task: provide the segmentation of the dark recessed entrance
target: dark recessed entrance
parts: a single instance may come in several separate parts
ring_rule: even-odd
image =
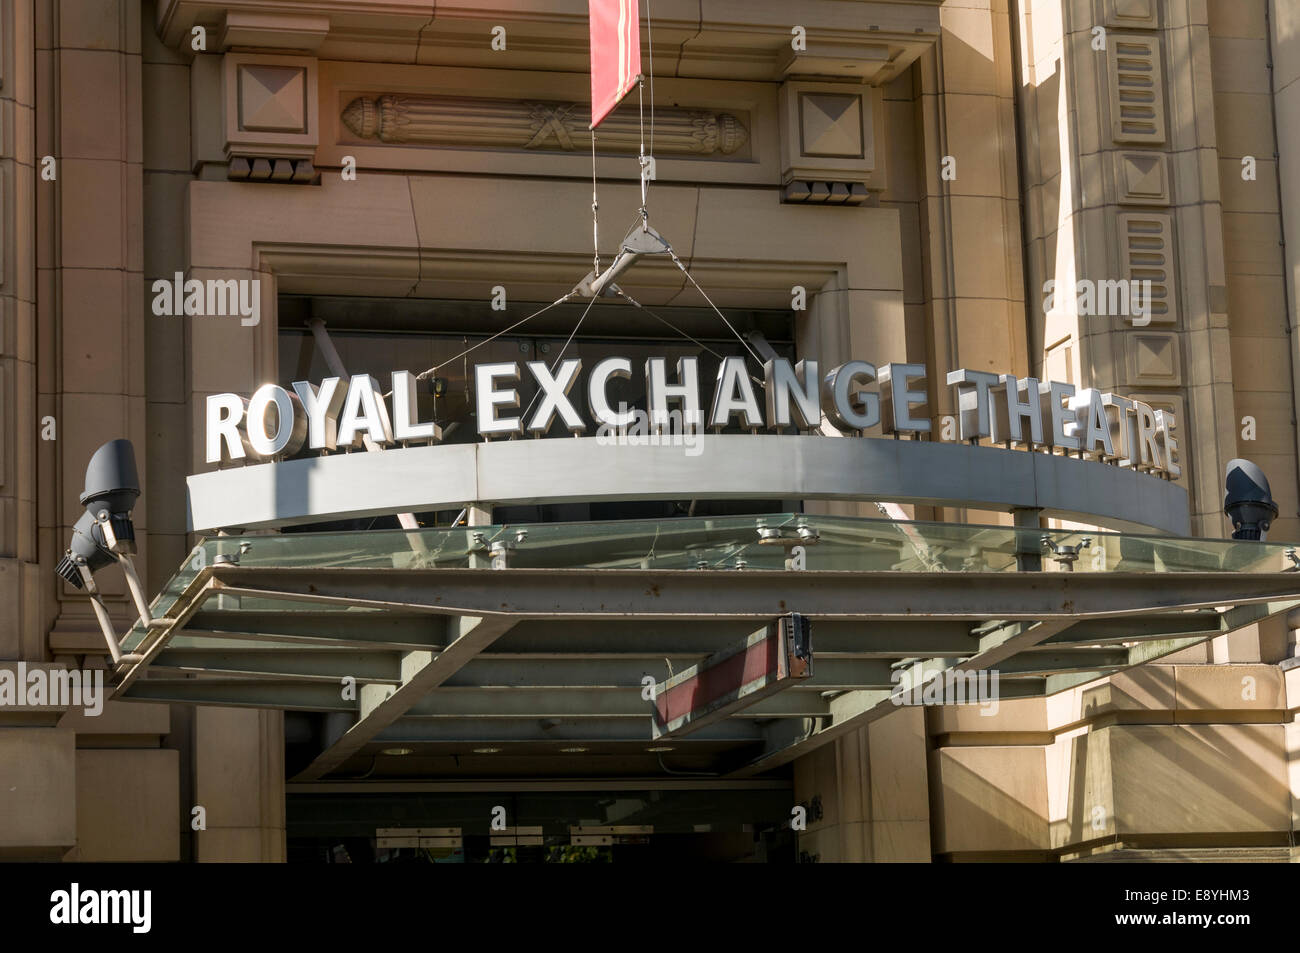
[[[761,782],[717,788],[670,788],[466,793],[441,790],[380,794],[289,793],[287,799],[288,861],[305,863],[650,863],[696,861],[741,862],[792,862],[797,859],[794,836],[789,828],[793,795],[788,782]]]

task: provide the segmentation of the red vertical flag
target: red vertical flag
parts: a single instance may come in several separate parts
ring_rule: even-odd
[[[595,128],[638,82],[641,74],[639,14],[639,0],[589,0],[591,57],[592,114],[591,129]]]

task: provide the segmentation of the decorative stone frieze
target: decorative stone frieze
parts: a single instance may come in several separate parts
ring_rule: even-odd
[[[385,94],[373,97],[356,97],[344,108],[341,118],[344,127],[358,139],[374,139],[387,144],[433,145],[574,151],[590,150],[590,108],[585,104],[423,95]],[[655,110],[654,151],[659,156],[742,156],[750,136],[745,122],[734,114],[698,109],[660,107]],[[636,153],[642,141],[641,119],[635,113],[613,114],[600,126],[597,142],[600,151]]]

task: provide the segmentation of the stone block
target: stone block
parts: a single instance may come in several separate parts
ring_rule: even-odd
[[[77,860],[83,862],[177,862],[180,854],[179,752],[168,749],[83,749],[76,752]]]
[[[74,733],[61,729],[0,727],[0,857],[9,860],[58,860],[75,844],[77,834],[75,742]]]

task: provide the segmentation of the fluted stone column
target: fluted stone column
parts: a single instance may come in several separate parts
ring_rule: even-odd
[[[43,658],[39,590],[36,443],[39,439],[40,415],[37,399],[37,342],[35,269],[33,255],[35,228],[35,158],[24,145],[31,142],[34,125],[34,29],[31,0],[0,4],[0,101],[4,105],[0,127],[0,607],[0,659]]]

